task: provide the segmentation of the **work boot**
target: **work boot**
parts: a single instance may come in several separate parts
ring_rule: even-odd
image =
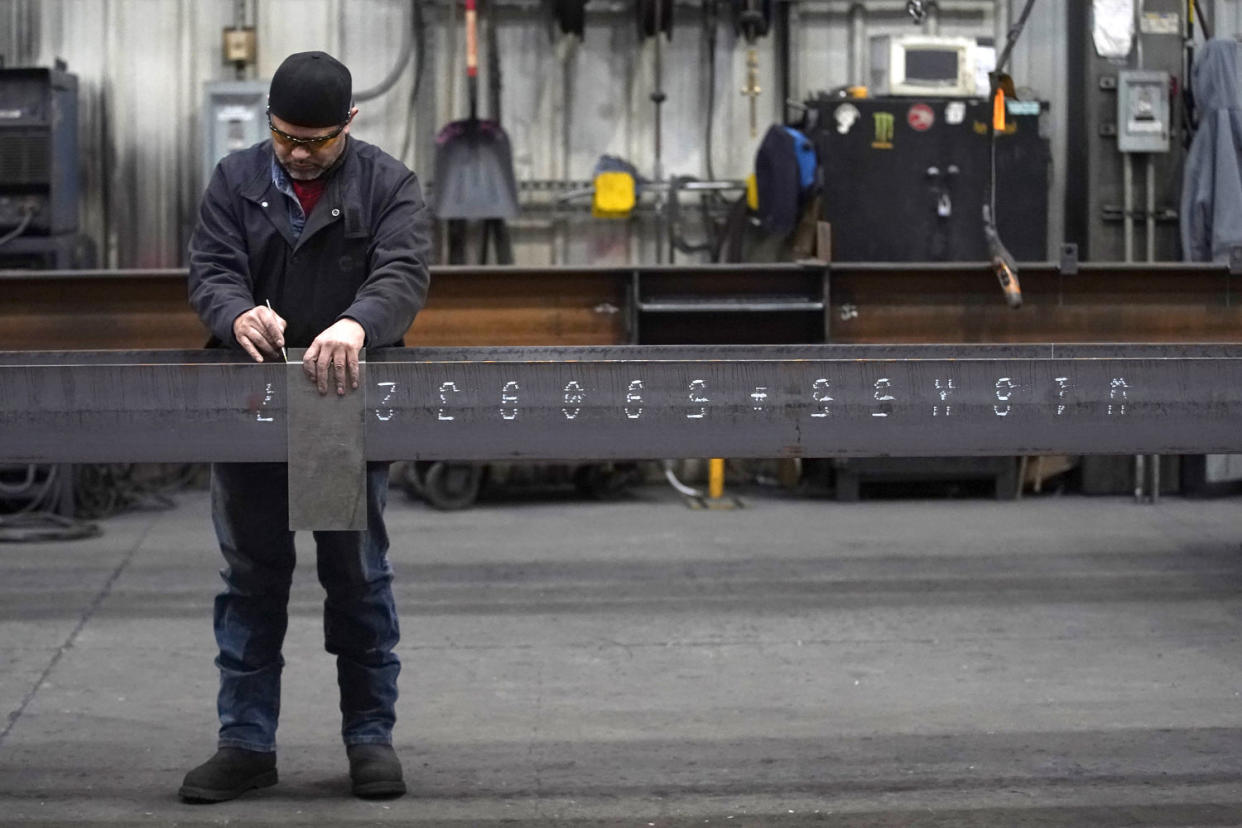
[[[277,782],[276,757],[275,752],[261,752],[233,747],[222,747],[206,762],[188,772],[179,791],[180,798],[188,802],[205,803],[231,800],[252,789],[274,786]]]
[[[350,766],[350,774],[353,794],[361,798],[395,797],[403,795],[406,791],[400,760],[391,746],[387,744],[356,744],[347,746],[347,754]]]

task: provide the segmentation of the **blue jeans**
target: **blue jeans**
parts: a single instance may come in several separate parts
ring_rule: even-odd
[[[287,605],[295,559],[294,534],[288,530],[288,476],[285,464],[232,463],[212,465],[212,518],[227,568],[220,573],[227,587],[215,600],[214,629],[219,651],[219,746],[273,752],[280,706],[281,673],[284,663],[281,650],[288,623]],[[318,577],[325,590],[324,625],[326,650],[336,656],[344,743],[391,743],[400,662],[393,650],[399,639],[399,625],[391,589],[392,571],[387,558],[388,539],[382,516],[387,494],[388,464],[370,463],[367,472],[368,530],[361,532],[315,531]]]

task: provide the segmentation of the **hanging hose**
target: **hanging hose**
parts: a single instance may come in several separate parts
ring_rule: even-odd
[[[12,513],[0,514],[0,542],[30,542],[72,540],[95,537],[102,533],[96,524],[57,514],[57,484],[61,482],[61,466],[41,466],[32,464],[25,467],[24,480],[16,484],[0,481],[0,498],[6,501],[21,500],[26,503]],[[41,472],[45,472],[43,479],[39,479]]]
[[[97,524],[82,521],[48,512],[20,513],[10,516],[0,516],[0,542],[23,543],[64,541],[86,539],[100,536],[103,532]]]
[[[18,226],[10,232],[0,237],[0,247],[23,234],[33,219],[35,210],[32,208],[27,208],[23,213],[22,219]]]
[[[376,86],[353,93],[355,102],[367,101],[378,97],[388,92],[401,76],[409,62],[412,50],[412,25],[405,25],[403,29],[403,39],[399,57],[395,64],[385,77]],[[342,30],[344,30],[344,5],[341,6]],[[417,7],[419,0],[411,0],[412,7]],[[412,16],[414,11],[407,13]]]
[[[989,174],[982,213],[983,229],[993,269],[1007,302],[1011,308],[1018,309],[1022,303],[1017,264],[1001,240],[998,229],[996,152],[997,146],[996,113],[993,113],[989,120]],[[992,76],[993,82],[989,99],[995,108],[998,104],[998,94],[1003,95],[1001,91],[1004,69],[1023,30],[1034,4],[1035,0],[1027,0],[1017,22],[1008,31],[1005,46],[998,59]]]
[[[673,461],[666,459],[663,463],[663,469],[667,480],[674,489],[684,496],[694,498],[700,498],[704,496],[702,492],[686,485],[678,479],[673,469]]]
[[[426,53],[425,42],[425,24],[422,13],[422,6],[420,0],[412,0],[412,26],[416,52],[415,61],[415,75],[408,101],[400,159],[403,163],[408,156],[413,133],[413,126],[415,108],[420,92],[425,70],[425,57]]]
[[[1012,26],[1008,34],[1005,47],[997,61],[994,73],[997,77],[1003,72],[1014,47],[1018,41],[1033,7],[1035,0],[1027,0],[1017,23]]]
[[[1197,15],[1205,40],[1210,40],[1212,36],[1209,22],[1205,15],[1199,0],[1193,0],[1193,5]]]
[[[712,157],[713,149],[713,128],[715,101],[716,69],[716,47],[718,23],[718,0],[703,0],[703,22],[708,64],[708,88],[705,139],[705,169],[708,180],[715,180]]]
[[[0,478],[0,495],[10,495],[19,496],[27,494],[33,487],[37,476],[38,466],[33,464],[26,465],[25,480],[20,483],[15,485],[6,483]]]

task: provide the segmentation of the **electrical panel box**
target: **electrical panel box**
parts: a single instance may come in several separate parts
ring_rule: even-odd
[[[43,235],[75,232],[78,227],[79,194],[77,116],[78,108],[78,78],[59,68],[0,68],[0,233],[25,225],[24,235]]]
[[[1170,124],[1171,116],[1170,93],[1170,74],[1158,71],[1123,71],[1118,74],[1117,96],[1118,104],[1117,130],[1118,148],[1121,152],[1140,153],[1167,153],[1170,148]]]
[[[205,120],[203,186],[207,184],[218,161],[231,152],[249,147],[269,137],[266,112],[269,81],[249,81],[210,82],[205,85],[205,101],[203,111]]]
[[[257,58],[257,40],[256,31],[252,26],[243,28],[227,28],[222,31],[222,53],[225,62],[240,65],[253,65]]]

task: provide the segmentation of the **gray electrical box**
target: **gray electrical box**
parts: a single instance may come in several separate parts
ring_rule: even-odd
[[[269,137],[266,112],[269,81],[248,81],[209,82],[205,85],[204,114],[204,149],[203,186],[205,187],[218,161],[231,152],[249,147]]]
[[[1119,73],[1117,92],[1118,107],[1117,128],[1118,148],[1121,152],[1142,153],[1167,153],[1170,148],[1170,121],[1171,117],[1170,96],[1170,74],[1158,71],[1124,71]]]

